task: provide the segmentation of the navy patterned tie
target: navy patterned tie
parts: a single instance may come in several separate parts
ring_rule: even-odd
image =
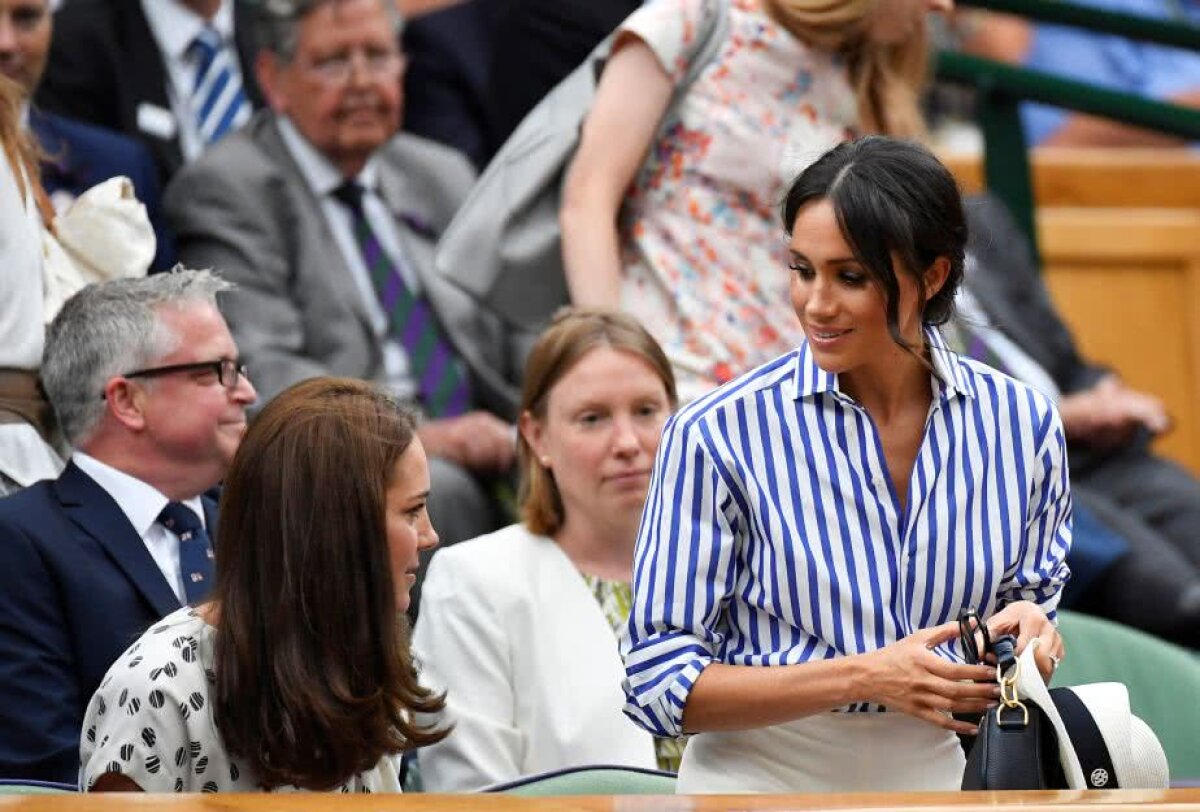
[[[207,145],[215,142],[232,129],[244,123],[249,117],[250,109],[232,53],[214,27],[205,27],[189,47],[196,64],[195,81],[191,96],[196,125],[202,142]]]
[[[209,537],[199,516],[190,508],[180,502],[169,502],[158,516],[158,522],[179,538],[180,566],[188,605],[195,606],[206,598],[212,586],[214,575],[213,552]]]
[[[349,209],[353,217],[354,235],[364,262],[371,277],[380,305],[387,318],[390,332],[401,344],[407,353],[413,377],[417,381],[420,402],[430,417],[445,417],[460,415],[467,411],[470,401],[469,383],[462,362],[442,333],[433,311],[426,300],[411,291],[392,259],[387,255],[367,220],[363,206],[364,188],[356,182],[348,181],[334,190],[333,195]]]

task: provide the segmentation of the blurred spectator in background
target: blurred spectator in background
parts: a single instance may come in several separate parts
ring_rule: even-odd
[[[1171,426],[1163,405],[1156,397],[1129,387],[1113,372],[1082,358],[1069,330],[1055,309],[1027,244],[1002,203],[986,196],[966,205],[970,235],[964,287],[959,297],[960,326],[969,337],[962,349],[1056,399],[1067,437],[1072,489],[1079,506],[1071,563],[1073,576],[1067,588],[1071,607],[1120,621],[1186,645],[1200,648],[1200,484],[1192,474],[1153,453],[1149,442]],[[1092,530],[1118,534],[1127,544],[1097,556]]]
[[[788,295],[787,255],[774,210],[788,183],[811,160],[857,131],[913,136],[924,131],[916,99],[927,70],[926,12],[951,7],[950,0],[742,0],[729,3],[729,32],[715,59],[687,89],[664,136],[655,140],[673,93],[697,52],[697,34],[722,6],[702,0],[662,0],[643,6],[625,21],[603,74],[565,183],[560,217],[565,271],[572,301],[580,306],[618,308],[635,315],[652,331],[672,361],[684,403],[797,345],[800,337]]]
[[[962,27],[962,47],[970,53],[1152,99],[1200,108],[1200,53],[1162,46],[1118,36],[1099,34],[1081,28],[1035,23],[1019,17],[971,11]],[[1137,147],[1184,146],[1182,139],[1109,120],[1035,104],[1022,105],[1022,116],[1029,145]],[[1073,0],[1099,10],[1123,13],[1200,26],[1200,5],[1192,0]]]
[[[433,273],[433,246],[475,178],[468,161],[451,149],[408,134],[399,134],[404,58],[397,45],[401,21],[390,0],[278,0],[263,7],[259,36],[258,78],[272,106],[181,172],[167,190],[166,207],[185,262],[214,268],[240,286],[225,307],[231,326],[265,400],[301,379],[330,374],[379,381],[395,395],[418,402],[427,419],[418,432],[429,454],[434,486],[429,511],[445,545],[495,529],[501,521],[477,476],[508,471],[516,454],[511,426],[479,407],[489,405],[488,389],[471,373],[445,337],[444,321],[474,318],[474,302]],[[499,337],[479,343],[499,348]]]
[[[0,0],[0,72],[20,85],[24,97],[22,121],[33,133],[40,148],[42,183],[56,210],[62,212],[83,192],[105,180],[120,175],[130,178],[139,199],[145,205],[155,232],[158,247],[151,268],[163,271],[174,264],[174,247],[163,218],[156,169],[148,150],[137,141],[112,131],[63,116],[49,113],[28,104],[43,77],[51,42],[53,26],[49,0]]]
[[[263,101],[252,71],[253,47],[249,31],[254,5],[250,0],[67,0],[57,12],[48,68],[35,100],[45,109],[140,138],[153,153],[162,186],[183,164],[199,155],[207,146],[249,119],[252,107],[260,107]]]

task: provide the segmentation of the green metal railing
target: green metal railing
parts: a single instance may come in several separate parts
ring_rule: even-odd
[[[980,121],[984,139],[984,177],[987,188],[1006,203],[1038,256],[1034,216],[1034,200],[1029,155],[1019,114],[1021,102],[1038,102],[1107,118],[1192,140],[1200,140],[1200,111],[1149,99],[965,54],[943,51],[938,55],[937,72],[939,79],[975,87]],[[1100,33],[1115,34],[1139,40],[1200,51],[1200,28],[1089,8],[1057,0],[958,0],[959,4],[1021,15],[1044,22],[1077,26]]]

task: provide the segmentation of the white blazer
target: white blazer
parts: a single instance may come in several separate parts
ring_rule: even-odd
[[[421,670],[421,684],[448,694],[442,721],[456,726],[443,742],[419,750],[420,772],[426,790],[434,792],[470,790],[523,775],[584,764],[615,764],[652,768],[656,766],[653,738],[622,714],[624,669],[613,630],[579,572],[553,540],[531,534],[522,525],[515,525],[440,551],[432,560],[423,586],[420,614],[412,642]]]

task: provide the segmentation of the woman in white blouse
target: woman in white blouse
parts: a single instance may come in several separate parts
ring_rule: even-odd
[[[519,444],[522,523],[443,550],[431,561],[414,639],[423,684],[447,695],[442,722],[454,727],[447,738],[420,753],[421,776],[427,791],[467,790],[537,772],[585,764],[674,767],[680,744],[669,738],[658,743],[621,714],[621,665],[614,627],[624,623],[628,611],[634,541],[662,425],[675,406],[675,387],[668,360],[649,334],[632,317],[600,311],[575,311],[560,315],[534,346],[527,364],[522,397]]]
[[[64,462],[50,443],[57,438],[57,424],[37,378],[44,346],[42,223],[52,221],[52,211],[38,180],[38,164],[31,145],[20,126],[21,91],[16,84],[0,75],[0,239],[0,496],[41,479],[56,477]]]

